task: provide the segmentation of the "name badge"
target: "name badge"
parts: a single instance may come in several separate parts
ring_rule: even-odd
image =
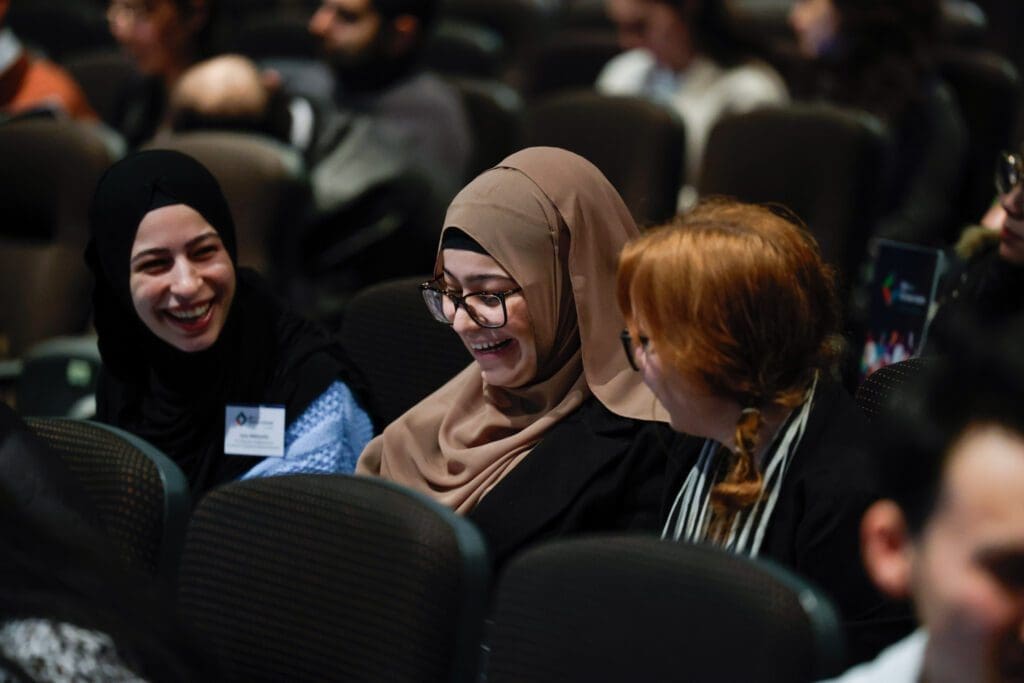
[[[224,454],[269,457],[284,457],[285,409],[284,405],[227,405],[225,414]]]

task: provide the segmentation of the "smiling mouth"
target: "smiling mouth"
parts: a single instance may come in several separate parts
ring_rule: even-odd
[[[196,333],[205,330],[212,319],[213,308],[211,300],[189,308],[173,309],[165,309],[163,312],[168,320],[177,327],[188,333]]]
[[[472,351],[477,354],[484,354],[497,353],[502,351],[509,347],[514,342],[514,338],[508,338],[502,341],[471,344],[470,346]]]
[[[167,314],[181,321],[193,321],[200,318],[208,312],[211,306],[211,302],[207,302],[191,308],[175,310],[167,309]]]

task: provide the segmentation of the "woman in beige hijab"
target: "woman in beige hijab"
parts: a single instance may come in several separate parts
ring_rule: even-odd
[[[639,232],[617,192],[594,166],[577,155],[556,148],[531,148],[512,155],[474,180],[454,198],[446,216],[432,281],[422,286],[427,305],[438,320],[452,326],[476,361],[393,423],[363,451],[356,473],[377,475],[425,493],[474,520],[486,534],[499,563],[519,547],[542,538],[576,532],[634,528],[657,529],[666,447],[673,439],[666,413],[630,366],[619,341],[624,322],[615,304],[615,271],[619,249]]]

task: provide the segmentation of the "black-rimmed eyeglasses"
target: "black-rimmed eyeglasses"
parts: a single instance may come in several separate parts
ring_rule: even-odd
[[[426,306],[436,320],[447,325],[452,325],[458,308],[462,307],[473,321],[478,325],[485,328],[499,328],[505,326],[508,319],[506,298],[521,291],[521,286],[499,292],[473,292],[462,295],[442,289],[436,281],[430,281],[419,285]]]
[[[628,330],[624,329],[620,334],[620,339],[622,343],[625,354],[630,365],[633,370],[639,372],[640,368],[636,358],[635,349],[639,347],[641,352],[645,352],[650,342],[649,338],[638,334],[638,340],[639,344],[635,344]]]
[[[1024,175],[1024,159],[1018,154],[1004,151],[1000,154],[995,171],[995,185],[999,194],[1008,194],[1014,190],[1021,182]]]

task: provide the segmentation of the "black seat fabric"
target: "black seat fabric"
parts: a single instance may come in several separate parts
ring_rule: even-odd
[[[421,496],[377,479],[336,475],[296,475],[236,482],[210,492],[197,507],[189,530],[180,574],[179,605],[183,614],[218,656],[228,681],[381,681],[474,681],[488,570],[482,538],[469,522]]]
[[[423,50],[423,62],[428,69],[449,76],[489,79],[498,79],[506,67],[505,60],[505,44],[500,34],[492,29],[475,23],[442,18],[433,30]]]
[[[613,31],[594,29],[566,29],[554,32],[544,44],[534,51],[524,77],[524,91],[530,99],[566,90],[591,88],[606,63],[622,50]]]
[[[678,193],[684,179],[685,137],[683,125],[674,112],[642,98],[604,95],[588,90],[559,94],[527,106],[524,125],[526,146],[549,146],[560,147],[581,155],[596,165],[619,192],[635,220],[642,225],[664,221],[675,214]]]
[[[903,361],[883,367],[868,376],[857,389],[855,396],[855,401],[868,418],[873,420],[883,415],[893,395],[910,382],[914,380],[930,366],[927,358],[910,358]]]
[[[173,580],[191,506],[187,483],[180,469],[152,445],[123,431],[104,424],[73,419],[29,417],[26,421],[34,432],[56,451],[80,482],[91,500],[105,529],[125,561],[151,575]]]
[[[42,117],[13,121],[0,125],[0,181],[0,205],[4,210],[4,219],[0,226],[0,238],[18,237],[36,240],[59,239],[84,245],[88,233],[87,216],[92,196],[101,174],[120,156],[113,139],[104,138],[94,126],[80,122]]]
[[[380,423],[385,426],[442,385],[474,360],[451,328],[434,320],[425,305],[417,285],[426,280],[428,276],[389,280],[361,291],[349,301],[344,313],[340,331],[340,341],[351,359],[362,372],[367,382]]]
[[[34,344],[57,336],[84,333],[89,320],[91,279],[82,257],[83,247],[50,241],[42,242],[7,240],[0,236],[0,359],[20,356]]]
[[[474,24],[493,30],[500,36],[505,47],[505,53],[510,62],[515,62],[528,52],[530,48],[550,30],[553,24],[558,3],[541,0],[488,0],[484,3],[480,0],[444,0],[441,4],[441,15],[447,19]]]
[[[111,126],[117,125],[125,89],[141,76],[132,59],[118,48],[111,46],[76,54],[67,59],[63,65],[82,89],[89,103],[104,122]]]
[[[766,108],[722,118],[712,131],[706,149],[698,188],[701,196],[724,195],[750,202],[770,202],[785,205],[804,221],[818,242],[825,259],[837,267],[846,284],[854,284],[854,275],[864,257],[868,241],[878,217],[882,170],[886,145],[886,132],[878,120],[860,112],[826,105],[792,105],[788,107]]]
[[[0,225],[0,358],[18,356],[33,344],[55,336],[84,332],[88,321],[90,277],[81,255],[88,236],[87,213],[100,174],[117,158],[116,140],[103,137],[93,126],[74,121],[34,118],[0,124],[0,205],[4,213]]]
[[[453,78],[448,80],[459,93],[470,122],[474,139],[474,147],[466,182],[521,148],[523,104],[517,92],[506,84],[493,80],[462,78]]]
[[[488,683],[568,681],[811,681],[833,672],[841,663],[841,631],[836,613],[822,595],[779,567],[704,546],[674,543],[650,537],[599,536],[540,545],[513,559],[499,583],[487,671]]]

